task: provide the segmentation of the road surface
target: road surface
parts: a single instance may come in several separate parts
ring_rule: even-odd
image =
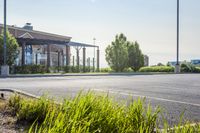
[[[122,98],[126,98],[132,95],[136,98],[139,97],[147,97],[147,101],[151,103],[154,107],[159,105],[168,115],[167,120],[172,124],[177,123],[180,115],[185,110],[185,119],[189,120],[192,122],[200,122],[200,74],[183,74],[177,75],[173,74],[169,75],[139,75],[99,76],[79,76],[57,77],[45,77],[23,78],[8,78],[6,79],[0,78],[0,89],[18,89],[35,95],[39,95],[46,94],[56,97],[60,99],[67,96],[73,96],[81,90],[88,90],[103,91],[111,93],[116,95]]]

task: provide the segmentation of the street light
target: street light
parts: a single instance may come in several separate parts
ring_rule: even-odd
[[[6,15],[7,8],[6,10],[7,4],[7,0],[4,0],[4,48],[3,46],[4,50],[3,49],[4,53],[3,51],[4,59],[3,66],[1,68],[1,75],[4,76],[8,76],[9,74],[9,67],[6,62],[7,61],[6,52],[7,49],[6,44],[6,39],[7,41],[6,34],[6,17],[7,13]]]
[[[4,0],[4,65],[6,65],[6,38],[7,40],[6,35],[6,12],[7,8],[6,10],[7,2],[8,1]]]
[[[179,56],[179,0],[177,0],[177,59],[175,69],[175,73],[180,73],[180,69]]]

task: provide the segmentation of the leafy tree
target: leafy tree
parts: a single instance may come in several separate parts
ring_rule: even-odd
[[[19,44],[18,43],[14,36],[12,36],[9,32],[8,30],[6,34],[7,38],[7,42],[6,40],[7,48],[7,52],[6,50],[7,54],[7,61],[6,61],[9,66],[13,65],[15,60],[16,60],[18,53]],[[0,65],[3,65],[4,58],[3,57],[3,47],[4,43],[3,38],[4,34],[3,36],[3,30],[2,33],[0,36]]]
[[[129,67],[131,67],[134,71],[138,71],[143,65],[144,67],[144,55],[143,55],[138,43],[137,42],[133,43],[135,42],[130,42],[128,45],[128,50],[129,64],[128,63]]]
[[[166,66],[164,64],[160,63],[158,63],[157,66]]]
[[[126,68],[128,67],[128,52],[127,47],[128,43],[126,37],[122,34],[118,35],[116,35],[115,40],[116,41],[113,41],[111,45],[109,45],[106,49],[106,60],[111,68],[115,71],[117,72],[121,72]]]

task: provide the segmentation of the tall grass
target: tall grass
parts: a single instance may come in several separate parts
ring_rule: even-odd
[[[10,106],[17,115],[18,121],[25,121],[30,122],[31,126],[28,132],[31,133],[95,133],[150,133],[154,132],[157,127],[158,123],[158,116],[160,112],[160,108],[152,109],[150,105],[147,106],[144,104],[145,100],[140,98],[132,102],[128,105],[119,103],[109,97],[105,95],[99,95],[92,92],[85,93],[81,93],[74,98],[69,99],[65,99],[61,104],[57,104],[52,100],[48,100],[44,97],[38,100],[29,100],[16,96],[10,99]],[[170,129],[166,125],[166,132],[174,133],[178,133],[184,131],[199,131],[200,128],[186,126],[182,129],[179,125],[175,130]],[[158,129],[157,132],[161,132]]]

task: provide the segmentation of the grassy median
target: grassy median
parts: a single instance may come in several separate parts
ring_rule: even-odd
[[[159,123],[158,116],[160,115],[160,111],[159,107],[153,110],[150,105],[146,106],[144,99],[140,99],[134,100],[129,104],[121,103],[117,102],[111,98],[106,95],[99,95],[92,92],[85,93],[81,93],[74,98],[64,100],[61,104],[55,103],[54,100],[49,100],[48,101],[46,97],[42,97],[38,100],[28,99],[23,98],[18,95],[11,97],[9,101],[9,107],[13,114],[17,116],[17,120],[20,122],[24,122],[24,121],[30,125],[28,133],[141,133],[164,132],[177,133],[200,132],[200,127],[197,125],[193,125],[187,124],[183,126],[179,125],[171,130],[166,122],[165,125],[165,129],[161,131],[158,127]]]

